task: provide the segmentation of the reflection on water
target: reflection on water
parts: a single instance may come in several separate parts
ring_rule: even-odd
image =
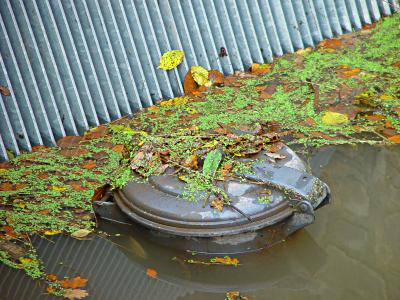
[[[314,173],[330,185],[333,195],[333,203],[317,211],[316,223],[288,238],[286,242],[261,252],[238,256],[242,265],[235,267],[188,265],[182,262],[186,258],[192,258],[190,254],[151,242],[141,228],[134,226],[116,225],[105,223],[101,225],[101,230],[121,234],[108,240],[98,237],[89,242],[84,242],[58,237],[55,244],[48,241],[36,241],[51,273],[73,276],[78,274],[89,279],[88,289],[92,299],[223,299],[226,291],[237,290],[254,299],[400,299],[400,148],[376,148],[364,146],[328,148],[317,153],[309,159]],[[1,267],[0,299],[46,299],[42,286],[22,279],[21,273]],[[145,274],[147,267],[158,270],[158,279],[149,279]]]

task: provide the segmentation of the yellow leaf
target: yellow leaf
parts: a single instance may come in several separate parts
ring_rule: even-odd
[[[32,259],[28,258],[22,258],[24,257],[20,258],[19,257],[19,261],[24,265],[24,264],[28,264],[32,262]]]
[[[197,84],[201,86],[205,85],[207,86],[211,85],[209,80],[208,77],[208,71],[204,68],[200,66],[192,66],[191,69],[191,73],[194,80]]]
[[[164,53],[161,58],[160,61],[159,69],[168,70],[174,69],[176,67],[183,61],[184,57],[184,52],[180,50],[171,50]]]
[[[138,145],[140,148],[145,142],[143,140],[139,142]]]
[[[174,106],[185,105],[189,100],[189,98],[184,96],[180,97],[178,97],[167,100],[162,101],[160,104],[160,106],[166,107],[167,106]]]
[[[77,238],[78,239],[86,237],[87,235],[91,233],[91,231],[86,229],[80,229],[76,231],[71,234],[71,237]]]
[[[56,186],[52,186],[52,190],[57,191],[64,191],[68,188],[64,187]]]
[[[180,180],[184,182],[188,182],[188,178],[185,176],[182,175],[178,177],[179,179]]]
[[[324,114],[322,117],[322,122],[327,125],[340,125],[348,122],[348,116],[345,114],[343,114],[335,112],[328,111],[324,113]]]
[[[308,47],[304,49],[301,49],[295,52],[299,55],[303,55],[312,51],[312,47]]]
[[[217,145],[218,143],[218,141],[216,140],[212,140],[214,141],[211,141],[207,143],[206,143],[201,147],[204,148],[211,148]]]
[[[194,108],[187,108],[186,111],[190,114],[194,114],[198,112],[198,110]]]
[[[59,234],[62,232],[58,230],[48,230],[43,233],[46,235],[54,235]]]
[[[384,94],[380,96],[379,99],[383,101],[392,100],[394,100],[394,97],[390,95],[388,95]]]

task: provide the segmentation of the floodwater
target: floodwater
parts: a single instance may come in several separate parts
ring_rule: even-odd
[[[202,257],[174,249],[173,238],[169,245],[161,246],[148,239],[148,232],[135,225],[118,225],[102,222],[100,229],[112,235],[108,238],[99,236],[84,242],[56,236],[51,240],[36,240],[40,254],[46,262],[48,272],[63,276],[81,276],[90,279],[87,288],[90,295],[87,299],[152,299],[156,300],[183,299],[224,299],[226,291],[238,291],[252,299],[294,299],[298,300],[307,299],[400,299],[400,147],[383,148],[366,146],[351,147],[342,146],[322,149],[312,155],[308,160],[314,174],[329,184],[333,195],[333,202],[317,211],[315,223],[298,232],[282,243],[260,252],[239,255],[240,265],[236,267],[193,265],[182,262],[186,259],[203,259]],[[53,299],[44,293],[43,285],[26,279],[21,272],[7,269],[3,265],[0,269],[0,299]],[[147,267],[156,270],[158,274],[154,280],[146,275]]]

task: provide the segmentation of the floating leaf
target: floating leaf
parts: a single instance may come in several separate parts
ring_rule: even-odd
[[[171,50],[164,53],[161,58],[160,61],[159,69],[168,70],[174,69],[176,67],[183,61],[184,57],[184,52],[180,50]]]
[[[158,274],[156,270],[151,268],[148,268],[146,271],[146,275],[151,278],[156,278]]]
[[[75,238],[80,239],[85,237],[91,233],[91,231],[86,229],[80,229],[76,231],[71,234],[71,237]]]
[[[203,168],[203,174],[206,176],[213,177],[222,159],[222,155],[221,151],[217,150],[213,150],[208,153],[204,161]]]
[[[76,276],[78,277],[64,279],[62,280],[56,281],[62,286],[60,287],[74,289],[86,286],[88,279],[82,278],[80,276]]]
[[[72,299],[70,300],[77,299],[82,299],[88,296],[89,295],[87,291],[82,289],[67,289],[64,294],[63,296],[68,299]]]
[[[237,266],[239,264],[239,260],[236,258],[232,258],[229,256],[226,256],[222,257],[214,257],[210,259],[210,262],[213,263],[221,264],[226,265],[232,265]]]
[[[209,72],[204,68],[200,66],[192,66],[191,69],[191,73],[194,80],[197,84],[201,86],[205,85],[206,86],[210,86],[211,84],[211,83],[208,78]]]
[[[324,114],[322,117],[322,122],[327,125],[340,125],[348,122],[348,117],[347,115],[335,112],[328,111],[324,113]]]

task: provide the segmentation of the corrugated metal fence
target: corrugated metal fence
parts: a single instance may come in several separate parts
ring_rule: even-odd
[[[33,145],[55,145],[55,141],[64,136],[81,134],[90,127],[130,114],[143,107],[152,105],[154,100],[172,97],[183,94],[182,81],[190,65],[198,65],[219,70],[226,74],[245,69],[253,62],[272,61],[272,57],[317,44],[322,40],[357,29],[399,9],[398,0],[60,0],[0,0],[0,85],[8,87],[11,96],[2,96],[0,103],[0,160],[8,158],[6,149],[18,154],[23,150],[30,151]],[[157,69],[161,53],[173,49],[185,50],[185,60],[177,69],[167,72]],[[228,57],[218,58],[219,47],[227,48]]]

